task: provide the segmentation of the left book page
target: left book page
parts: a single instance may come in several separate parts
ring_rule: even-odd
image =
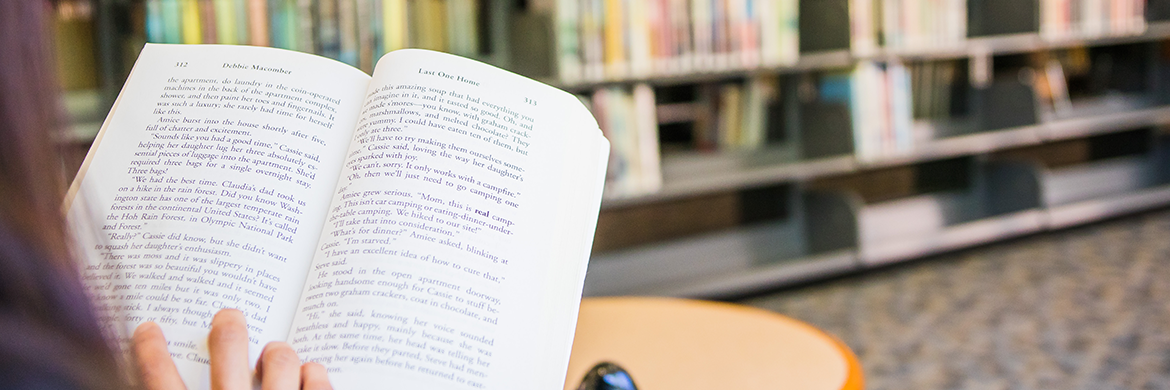
[[[150,320],[162,325],[181,374],[191,389],[208,388],[207,335],[210,319],[221,308],[238,308],[247,315],[253,363],[267,341],[285,340],[340,169],[370,77],[345,64],[317,56],[263,47],[199,45],[146,45],[65,200],[79,253],[86,261],[83,274],[104,323],[123,343],[138,324]]]

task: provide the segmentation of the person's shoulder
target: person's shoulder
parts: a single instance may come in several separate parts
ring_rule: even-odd
[[[0,367],[0,390],[79,390],[85,388],[66,379],[59,374],[49,371],[33,369],[26,367],[4,365]]]

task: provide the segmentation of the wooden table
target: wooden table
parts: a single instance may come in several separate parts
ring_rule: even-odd
[[[734,304],[664,298],[629,298],[588,298],[582,302],[565,388],[574,390],[590,367],[601,361],[614,362],[628,370],[640,390],[728,389],[863,390],[863,375],[854,353],[837,339],[809,325],[772,312]]]

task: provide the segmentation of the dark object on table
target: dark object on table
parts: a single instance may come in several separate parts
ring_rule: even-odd
[[[632,379],[627,371],[614,363],[606,362],[601,362],[594,366],[585,376],[577,390],[635,390],[637,389]]]

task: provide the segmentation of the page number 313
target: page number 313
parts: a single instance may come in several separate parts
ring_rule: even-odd
[[[526,97],[524,99],[525,103],[529,105],[536,106],[537,104],[538,103],[534,100]]]

